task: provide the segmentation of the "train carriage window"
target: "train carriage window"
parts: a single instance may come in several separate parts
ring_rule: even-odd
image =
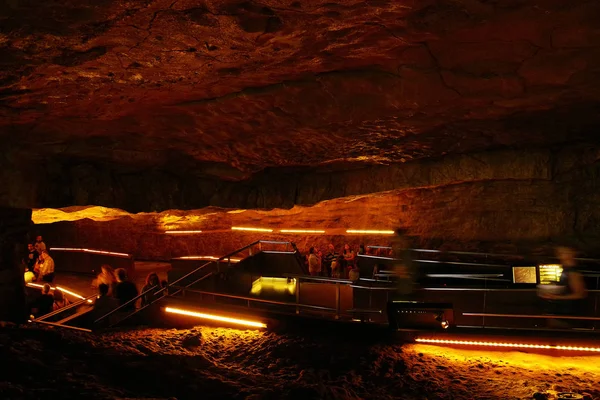
[[[512,267],[513,277],[513,283],[520,284],[537,284],[537,274],[535,266],[519,266],[517,267]]]

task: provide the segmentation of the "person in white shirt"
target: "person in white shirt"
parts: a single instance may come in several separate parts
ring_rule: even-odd
[[[45,282],[52,283],[54,279],[54,271],[55,267],[54,260],[48,255],[47,251],[42,251],[40,254],[40,262],[38,263],[39,271],[39,276],[38,280]]]

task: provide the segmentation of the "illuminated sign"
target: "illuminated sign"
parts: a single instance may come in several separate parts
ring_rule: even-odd
[[[512,268],[513,276],[513,283],[528,284],[533,284],[537,283],[537,272],[535,266],[521,266]]]
[[[252,282],[252,287],[250,293],[256,295],[260,295],[263,291],[268,292],[283,293],[294,294],[296,290],[296,279],[294,278],[261,277]]]
[[[563,269],[561,265],[557,264],[549,264],[547,265],[539,265],[540,284],[550,284],[558,282],[562,273]]]

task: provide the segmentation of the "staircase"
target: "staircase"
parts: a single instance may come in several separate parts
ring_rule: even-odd
[[[197,268],[173,281],[163,288],[155,287],[141,293],[133,299],[94,321],[94,327],[113,327],[133,318],[149,308],[164,305],[167,300],[178,303],[191,296],[197,301],[197,289],[207,288],[204,284],[208,282],[209,277],[219,274],[225,274],[229,270],[236,267],[238,263],[233,262],[236,256],[241,259],[240,264],[261,253],[282,254],[296,254],[295,245],[291,242],[259,240],[234,251],[215,260],[208,261]],[[133,312],[124,313],[123,310],[138,302],[141,298],[150,298],[143,307],[138,308]],[[304,267],[295,257],[296,270],[303,271]]]

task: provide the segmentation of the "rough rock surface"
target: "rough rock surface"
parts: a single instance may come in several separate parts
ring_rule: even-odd
[[[284,0],[168,0],[75,2],[10,0],[0,4],[0,131],[2,147],[0,203],[13,206],[61,206],[93,204],[124,208],[132,211],[209,206],[262,207],[261,201],[231,199],[229,193],[283,177],[281,168],[295,168],[281,179],[313,176],[316,170],[357,168],[380,163],[392,164],[429,157],[507,147],[520,149],[593,137],[600,123],[600,5],[597,1],[527,0],[375,0]],[[307,200],[287,194],[265,206],[283,206],[326,199],[324,194]],[[239,185],[222,184],[232,180],[244,181]]]
[[[0,397],[8,399],[34,398],[139,399],[197,399],[201,393],[203,399],[261,400],[280,399],[382,399],[457,399],[531,399],[534,393],[546,393],[554,400],[557,392],[570,391],[581,393],[587,392],[592,399],[600,398],[596,379],[600,372],[597,355],[575,354],[561,357],[486,349],[482,350],[441,348],[433,346],[403,344],[397,340],[382,337],[381,333],[338,329],[305,329],[293,334],[285,334],[204,327],[188,330],[170,330],[150,329],[94,336],[35,329],[0,329],[0,352],[3,362],[12,367],[5,372],[6,379],[0,386]],[[200,346],[189,347],[184,344],[189,335],[201,335],[204,340]]]
[[[37,229],[51,246],[95,248],[130,253],[141,259],[167,259],[171,257],[194,255],[221,256],[259,239],[290,240],[296,242],[302,251],[315,244],[324,249],[330,240],[339,246],[346,242],[356,246],[360,244],[387,244],[390,237],[353,235],[344,235],[346,229],[391,229],[402,226],[421,239],[420,245],[467,250],[487,250],[519,253],[531,245],[571,244],[591,255],[598,256],[597,244],[600,239],[600,216],[598,208],[600,178],[600,146],[577,146],[556,151],[517,152],[505,151],[466,155],[392,167],[374,167],[367,170],[341,172],[336,175],[316,175],[311,178],[319,182],[315,189],[305,181],[296,193],[297,199],[316,199],[336,192],[343,196],[347,193],[379,192],[375,194],[339,197],[310,206],[295,206],[289,209],[276,208],[268,210],[207,208],[187,211],[171,210],[160,213],[129,214],[120,210],[75,207],[62,210],[35,210],[33,216]],[[280,185],[271,192],[253,189],[252,194],[231,193],[231,199],[273,205],[288,195],[284,191],[295,187]],[[277,229],[324,229],[328,235],[279,234]],[[231,232],[232,225],[275,229],[274,234]],[[164,230],[203,230],[201,235],[165,235]]]

